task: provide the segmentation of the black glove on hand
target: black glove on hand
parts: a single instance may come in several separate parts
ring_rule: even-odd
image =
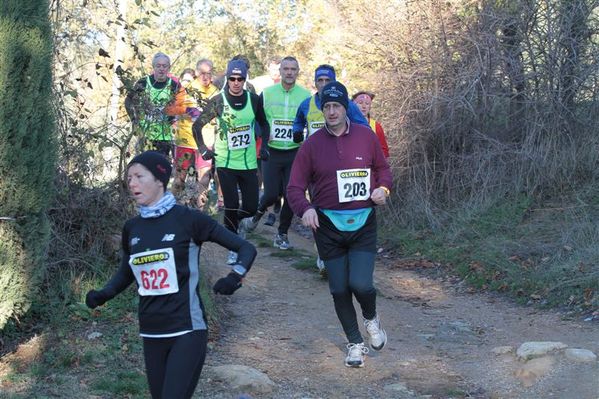
[[[302,131],[298,131],[293,133],[293,142],[295,143],[299,143],[303,141],[304,139],[304,134]]]
[[[87,293],[85,302],[88,307],[92,309],[93,309],[104,304],[108,299],[106,295],[103,291],[91,290]]]
[[[268,161],[270,154],[267,148],[263,147],[261,147],[260,152],[260,159],[263,161]]]
[[[220,279],[214,284],[213,290],[215,294],[230,295],[234,293],[238,289],[242,286],[241,281],[242,277],[237,273],[231,272],[227,276]]]
[[[206,161],[213,159],[217,154],[211,150],[209,149],[205,149],[201,154],[202,159]]]

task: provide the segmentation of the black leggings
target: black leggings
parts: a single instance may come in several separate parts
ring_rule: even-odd
[[[236,234],[240,218],[252,217],[256,212],[258,205],[258,201],[259,191],[257,173],[256,169],[246,170],[238,170],[226,168],[217,168],[217,172],[225,206],[224,221],[225,227]],[[238,187],[241,192],[242,203],[240,208],[239,200]]]
[[[143,338],[145,366],[152,399],[184,399],[191,398],[197,385],[206,356],[207,342],[207,330],[195,330],[184,335],[168,338]]]
[[[260,204],[258,209],[262,214],[269,207],[277,202],[281,194],[281,188],[283,188],[284,203],[281,209],[278,231],[281,234],[287,234],[293,218],[293,212],[290,208],[286,196],[286,189],[288,184],[292,166],[297,150],[280,150],[269,148],[270,158],[266,161],[262,161],[262,167],[264,186],[264,194],[260,200]]]
[[[329,287],[334,303],[335,310],[349,343],[362,343],[363,339],[359,329],[356,312],[353,302],[354,296],[360,304],[362,315],[365,319],[373,319],[376,315],[376,291],[373,285],[373,275],[376,249],[377,227],[375,210],[372,210],[364,225],[356,231],[340,231],[324,213],[317,211],[320,227],[313,232],[318,249],[318,252],[323,260],[328,274]]]

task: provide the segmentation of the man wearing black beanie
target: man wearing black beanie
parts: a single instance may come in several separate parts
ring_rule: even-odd
[[[387,335],[382,326],[376,306],[376,290],[373,284],[373,274],[375,263],[377,231],[376,208],[385,204],[392,184],[392,175],[377,138],[368,127],[352,123],[347,115],[349,100],[346,87],[338,82],[331,82],[323,87],[320,99],[326,125],[309,136],[299,150],[294,161],[287,190],[287,198],[292,209],[313,232],[319,253],[324,262],[336,313],[346,336],[348,352],[344,364],[349,367],[364,367],[364,354],[369,352],[360,331],[353,299],[358,301],[372,350],[381,350],[387,342]],[[310,187],[310,200],[306,198],[305,192]]]

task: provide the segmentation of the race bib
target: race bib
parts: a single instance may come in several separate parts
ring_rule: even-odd
[[[349,169],[337,171],[338,198],[340,203],[344,203],[354,201],[368,200],[370,197],[370,168],[363,169]]]
[[[138,284],[138,292],[140,296],[152,296],[169,294],[178,292],[179,290],[176,272],[174,253],[172,248],[165,248],[163,249],[155,250],[138,253],[130,256],[129,263]]]
[[[235,150],[244,149],[250,146],[251,140],[251,126],[247,125],[233,128],[229,131],[228,136],[228,146],[229,150]]]
[[[285,120],[273,120],[271,128],[271,132],[270,139],[272,141],[277,140],[275,141],[293,142],[293,121]]]
[[[324,127],[326,123],[322,122],[311,122],[309,126],[309,135],[311,135],[315,133],[318,130]]]

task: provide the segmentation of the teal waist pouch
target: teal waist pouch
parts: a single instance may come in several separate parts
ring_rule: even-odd
[[[355,231],[364,226],[373,208],[361,208],[363,209],[347,210],[336,210],[320,209],[321,212],[327,216],[339,231]]]

